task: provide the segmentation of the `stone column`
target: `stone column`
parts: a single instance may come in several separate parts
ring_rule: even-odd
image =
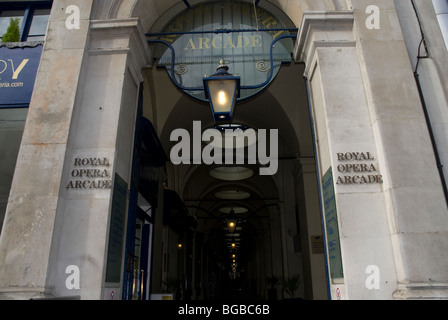
[[[389,299],[396,288],[396,276],[393,251],[390,239],[385,201],[382,182],[372,177],[381,175],[378,161],[379,155],[370,116],[362,74],[362,62],[357,51],[357,45],[354,35],[354,14],[348,12],[305,12],[300,29],[295,59],[306,62],[305,76],[308,78],[316,138],[318,161],[321,177],[331,169],[333,174],[337,217],[343,270],[343,277],[336,275],[330,279],[331,299]],[[371,265],[377,267],[380,271],[378,282],[379,289],[367,288],[366,283],[369,276],[366,272]],[[329,231],[326,235],[329,261],[335,256],[334,246],[328,244]],[[324,211],[324,219],[329,220],[336,215]],[[331,197],[323,199],[322,208],[326,206]],[[354,158],[348,159],[351,153],[359,154]],[[347,154],[347,159],[342,157]]]
[[[136,114],[140,84],[143,80],[141,70],[148,62],[149,50],[142,30],[137,19],[106,21],[92,21],[90,27],[90,36],[83,71],[83,83],[79,90],[73,116],[60,193],[61,197],[58,210],[47,286],[52,288],[54,296],[64,296],[76,293],[84,299],[108,299],[112,290],[116,299],[120,299],[122,285],[119,279],[112,281],[105,278],[107,259],[110,219],[113,203],[112,197],[115,180],[118,174],[125,182],[126,188],[130,188]],[[75,265],[79,267],[81,279],[80,290],[68,290],[64,282],[67,277],[65,270],[68,265]],[[102,180],[109,181],[110,187],[102,187],[98,183]],[[124,221],[122,238],[125,242],[126,229]],[[90,163],[91,159],[97,159],[104,162]],[[89,187],[84,186],[84,181],[92,181]],[[83,182],[82,188],[75,184],[79,181]],[[82,169],[88,170],[82,177]],[[88,164],[83,163],[89,158]],[[96,180],[97,186],[92,185]]]
[[[374,132],[379,152],[379,157],[384,177],[384,194],[397,270],[398,290],[394,293],[394,298],[448,298],[448,290],[448,213],[429,135],[413,74],[413,68],[409,61],[393,0],[383,0],[377,2],[381,19],[379,29],[370,30],[365,27],[365,9],[369,4],[368,0],[353,1],[354,16],[357,22],[355,33],[358,45],[358,53],[363,61],[363,80],[365,84]]]
[[[69,1],[56,0],[54,2],[44,47],[18,157],[0,242],[0,299],[17,298],[24,299],[43,295],[46,291],[46,280],[53,232],[63,168],[73,110],[75,104],[77,89],[80,84],[80,76],[89,29],[89,20],[92,4],[91,0],[84,1],[79,0]],[[67,5],[74,5],[79,8],[80,18],[79,29],[68,29],[65,22],[69,16],[66,12]]]
[[[306,61],[306,75],[309,80],[318,145],[320,167],[323,175],[331,166],[335,182],[335,196],[338,218],[344,277],[343,281],[332,281],[332,298],[340,297],[352,299],[431,298],[448,297],[446,287],[448,255],[448,216],[429,136],[393,1],[385,0],[376,3],[381,21],[379,29],[367,27],[366,22],[371,14],[365,11],[372,1],[352,0],[354,12],[317,12],[304,14],[295,59]],[[357,177],[365,175],[364,159],[350,156],[350,152],[370,152],[366,155],[375,169],[374,174],[382,178],[365,183]]]
[[[149,49],[138,19],[103,21],[89,21],[90,13],[87,7],[79,5],[82,18],[81,29],[70,33],[65,27],[65,8],[62,1],[56,1],[52,13],[50,27],[36,84],[18,164],[4,231],[0,248],[0,293],[11,298],[78,296],[82,299],[95,299],[108,298],[112,289],[115,293],[114,299],[120,298],[121,282],[107,283],[105,277],[113,187],[115,174],[119,174],[129,188],[130,182],[134,132],[139,86],[142,81],[141,70],[149,60]],[[72,273],[70,266],[78,267],[79,287],[67,285],[67,280]]]

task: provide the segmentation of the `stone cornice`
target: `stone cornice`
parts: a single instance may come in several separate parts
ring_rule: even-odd
[[[294,52],[294,57],[295,61],[301,61],[309,65],[313,59],[316,48],[321,47],[340,47],[355,46],[356,42],[353,35],[354,16],[352,11],[314,11],[310,12],[304,12]]]
[[[91,42],[88,51],[90,55],[115,54],[126,54],[130,53],[135,59],[136,68],[141,68],[147,65],[151,59],[151,52],[147,43],[147,41],[138,18],[132,18],[128,19],[104,20],[95,20],[91,22],[90,29]]]

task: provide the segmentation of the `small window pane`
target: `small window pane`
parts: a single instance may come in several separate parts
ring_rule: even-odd
[[[46,32],[50,14],[51,9],[38,9],[36,10],[35,10],[32,22],[29,33],[28,38],[29,41],[43,41],[45,37]]]

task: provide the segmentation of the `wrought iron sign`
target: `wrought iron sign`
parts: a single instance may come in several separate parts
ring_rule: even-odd
[[[283,62],[290,62],[293,49],[293,43],[292,38],[297,34],[297,29],[289,28],[292,24],[284,14],[273,6],[268,8],[257,6],[247,2],[227,1],[214,1],[187,8],[170,20],[162,19],[154,27],[151,33],[147,34],[150,43],[164,43],[155,50],[155,56],[158,60],[158,66],[165,67],[175,83],[188,94],[198,99],[206,101],[203,88],[202,77],[213,74],[220,60],[224,60],[233,74],[241,76],[241,90],[239,100],[247,99],[266,87],[274,78]]]

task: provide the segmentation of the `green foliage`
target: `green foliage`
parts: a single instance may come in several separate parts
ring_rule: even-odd
[[[19,25],[20,23],[19,18],[11,18],[10,20],[10,24],[8,28],[6,33],[4,34],[2,38],[2,42],[19,42],[20,40],[20,29]]]

